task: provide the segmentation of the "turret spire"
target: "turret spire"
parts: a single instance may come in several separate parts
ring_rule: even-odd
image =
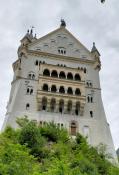
[[[66,23],[63,18],[62,20],[61,18],[61,23],[60,27],[66,27]]]

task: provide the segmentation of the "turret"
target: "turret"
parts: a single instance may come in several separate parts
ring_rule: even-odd
[[[100,71],[101,67],[100,56],[100,54],[98,50],[95,45],[95,42],[93,42],[93,46],[91,50],[91,53],[95,61],[94,67],[95,69],[99,69]]]
[[[20,40],[21,44],[19,48],[18,49],[18,57],[23,57],[21,56],[25,55],[28,44],[29,44],[36,40],[37,38],[36,37],[36,33],[34,37],[33,35],[33,26],[29,32],[29,29],[28,29],[26,34],[25,35],[21,40],[21,42]]]

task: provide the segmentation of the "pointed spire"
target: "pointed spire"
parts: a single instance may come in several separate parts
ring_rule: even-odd
[[[60,27],[66,27],[66,23],[63,18],[62,20],[61,18],[61,23]]]
[[[91,52],[92,53],[97,52],[100,57],[100,54],[95,45],[95,42],[93,42],[93,46]]]

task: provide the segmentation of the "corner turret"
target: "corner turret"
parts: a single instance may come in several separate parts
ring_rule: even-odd
[[[94,67],[96,68],[94,69],[99,69],[100,71],[101,67],[100,56],[100,54],[95,45],[95,42],[93,42],[93,46],[91,50],[91,53],[95,61]]]

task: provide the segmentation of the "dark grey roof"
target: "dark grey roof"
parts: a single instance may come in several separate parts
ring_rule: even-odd
[[[100,57],[100,54],[95,45],[95,42],[93,42],[93,46],[91,52],[91,53],[96,52],[99,54]]]

